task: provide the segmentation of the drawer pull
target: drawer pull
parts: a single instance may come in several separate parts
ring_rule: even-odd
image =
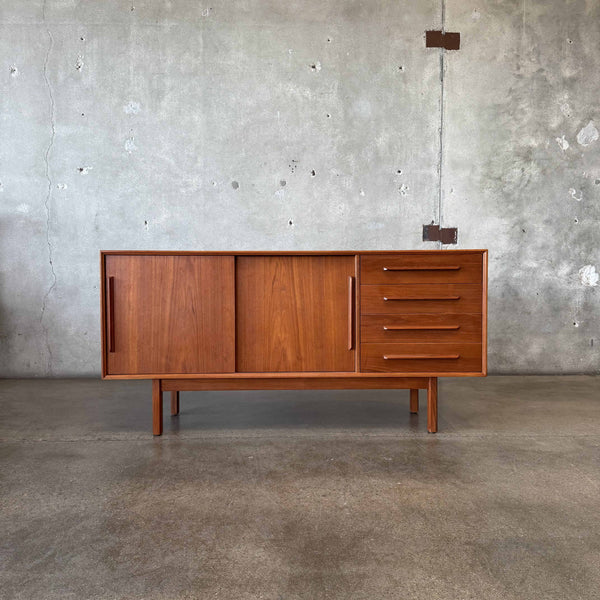
[[[402,355],[383,355],[383,359],[388,360],[411,359],[456,359],[460,358],[460,354],[447,354],[443,355],[437,354],[404,354]]]
[[[453,265],[451,266],[410,266],[388,267],[383,267],[383,271],[433,271],[456,270],[460,270],[462,267]]]
[[[416,325],[414,326],[410,326],[397,325],[399,326],[391,325],[383,326],[383,330],[438,330],[457,330],[461,327],[459,325],[437,326],[420,326]]]
[[[460,299],[460,296],[415,296],[411,297],[383,297],[383,301],[416,301],[429,300],[433,301],[446,300],[456,300]]]

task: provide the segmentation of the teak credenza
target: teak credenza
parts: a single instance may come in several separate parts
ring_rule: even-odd
[[[205,390],[304,389],[410,389],[410,411],[418,412],[418,389],[427,389],[428,432],[437,432],[437,377],[487,375],[487,250],[445,250],[435,251],[301,252],[193,252],[101,251],[102,376],[106,379],[153,379],[153,434],[162,434],[162,393],[171,391],[171,415],[179,414],[179,391]]]

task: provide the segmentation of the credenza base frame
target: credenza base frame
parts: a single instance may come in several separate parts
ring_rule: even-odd
[[[241,378],[157,379],[152,379],[153,401],[153,433],[156,437],[162,434],[163,416],[163,392],[171,391],[171,416],[179,415],[179,391],[186,391],[268,390],[359,389],[410,389],[410,413],[418,413],[418,389],[427,389],[427,428],[429,433],[436,433],[438,428],[437,405],[437,377],[379,377],[375,378],[360,377],[322,377],[318,378],[288,377],[262,379],[239,377]]]

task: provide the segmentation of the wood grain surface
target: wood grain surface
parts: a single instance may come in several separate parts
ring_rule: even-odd
[[[361,285],[361,314],[370,314],[445,313],[469,313],[476,314],[481,313],[482,308],[481,297],[482,290],[481,285],[473,284],[438,284],[373,285]]]
[[[402,315],[363,315],[360,320],[361,326],[361,339],[363,343],[382,342],[420,342],[425,343],[462,342],[481,343],[482,337],[482,316],[477,314],[406,314]]]
[[[396,372],[405,374],[428,372],[432,374],[451,372],[465,372],[476,371],[481,368],[481,344],[451,343],[432,344],[428,343],[407,343],[403,344],[393,343],[362,343],[361,348],[361,363],[363,372]]]
[[[354,345],[349,349],[349,336],[353,335],[349,296],[349,277],[355,277],[355,261],[353,256],[241,256],[236,259],[237,353],[236,367],[239,373],[253,372],[355,371]]]
[[[439,283],[481,283],[482,263],[482,255],[458,251],[450,253],[446,251],[433,251],[428,254],[408,253],[372,254],[361,256],[361,264],[360,271],[362,284]]]
[[[107,374],[204,373],[233,372],[235,368],[234,256],[196,256],[108,255],[105,267],[107,280],[113,279],[113,303],[114,353],[106,347]]]
[[[252,390],[327,389],[427,389],[428,377],[358,377],[354,375],[343,377],[334,377],[307,378],[302,376],[290,377],[279,377],[272,375],[266,378],[247,378],[241,375],[239,377],[227,379],[220,378],[182,379],[169,379],[161,380],[164,391],[177,390],[186,391],[221,390]]]

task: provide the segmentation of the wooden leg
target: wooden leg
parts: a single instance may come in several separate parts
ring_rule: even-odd
[[[428,406],[428,413],[427,417],[428,423],[428,432],[432,433],[436,433],[438,429],[437,400],[437,378],[428,378],[428,388],[427,392]]]
[[[153,433],[155,436],[162,435],[163,419],[163,409],[162,388],[161,379],[154,379],[152,383],[153,414]]]
[[[175,416],[179,414],[179,391],[172,391],[171,394],[171,416]]]
[[[419,409],[419,399],[418,395],[419,391],[418,389],[410,389],[410,413],[415,414],[417,414]]]

